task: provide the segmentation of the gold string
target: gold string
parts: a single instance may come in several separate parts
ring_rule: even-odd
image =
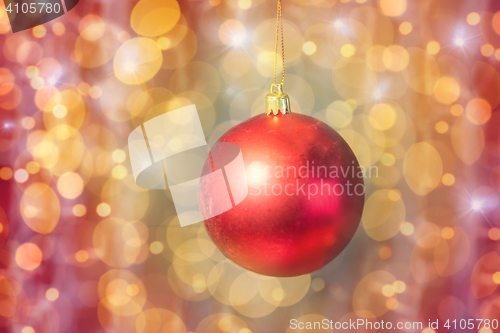
[[[284,44],[283,33],[282,10],[282,0],[278,0],[277,13],[276,37],[275,50],[274,76],[274,84],[278,86],[277,79],[277,67],[278,51],[279,39],[281,39],[282,62],[282,73],[281,86],[284,82],[285,78],[285,57]]]

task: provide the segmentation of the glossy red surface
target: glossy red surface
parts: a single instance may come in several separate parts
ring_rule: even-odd
[[[346,246],[352,238],[359,224],[364,203],[363,177],[359,177],[359,165],[353,152],[340,135],[327,125],[312,117],[296,114],[269,116],[262,114],[237,125],[220,138],[218,142],[230,142],[238,144],[241,149],[247,174],[249,194],[239,205],[224,213],[204,221],[207,232],[220,250],[230,259],[246,269],[265,275],[286,277],[306,274],[321,268],[335,258]],[[214,185],[202,179],[199,198],[202,214],[206,214],[215,202],[209,200],[209,190]],[[211,162],[207,159],[203,173],[211,172]],[[348,195],[349,182],[352,195]]]

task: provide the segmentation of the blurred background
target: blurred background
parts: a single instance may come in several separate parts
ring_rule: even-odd
[[[36,28],[13,34],[3,6],[0,16],[0,331],[25,333],[92,332],[161,333],[173,332],[290,333],[290,318],[308,321],[358,319],[423,322],[423,333],[435,333],[425,323],[439,319],[441,333],[446,319],[500,319],[500,210],[497,205],[500,188],[500,104],[500,2],[492,0],[283,0],[287,76],[283,90],[290,95],[293,112],[311,115],[329,124],[348,141],[362,166],[378,166],[380,176],[366,179],[367,193],[362,222],[352,242],[340,256],[320,271],[294,278],[271,278],[251,273],[229,262],[214,246],[201,223],[181,228],[168,191],[148,191],[135,186],[128,157],[127,138],[132,130],[150,118],[185,105],[196,104],[208,142],[213,141],[236,124],[262,112],[273,75],[276,0],[144,0],[138,1],[83,0],[66,15]],[[491,328],[474,328],[481,333],[499,332]]]

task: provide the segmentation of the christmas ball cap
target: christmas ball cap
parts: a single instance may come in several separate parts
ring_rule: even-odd
[[[270,93],[266,97],[266,114],[268,115],[272,114],[277,115],[281,112],[283,115],[291,112],[290,102],[288,94],[283,93],[283,84],[281,83],[279,84],[273,83],[270,89]]]

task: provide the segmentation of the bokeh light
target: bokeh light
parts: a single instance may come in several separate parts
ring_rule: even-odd
[[[27,271],[32,271],[39,267],[41,263],[42,259],[42,253],[40,249],[36,244],[30,243],[25,243],[17,248],[15,255],[15,260],[18,266]]]
[[[468,24],[472,26],[476,25],[480,22],[481,18],[479,14],[476,12],[472,12],[468,14],[466,19]]]
[[[59,291],[55,288],[51,288],[46,291],[45,296],[47,299],[48,300],[52,302],[57,300],[59,297]]]

